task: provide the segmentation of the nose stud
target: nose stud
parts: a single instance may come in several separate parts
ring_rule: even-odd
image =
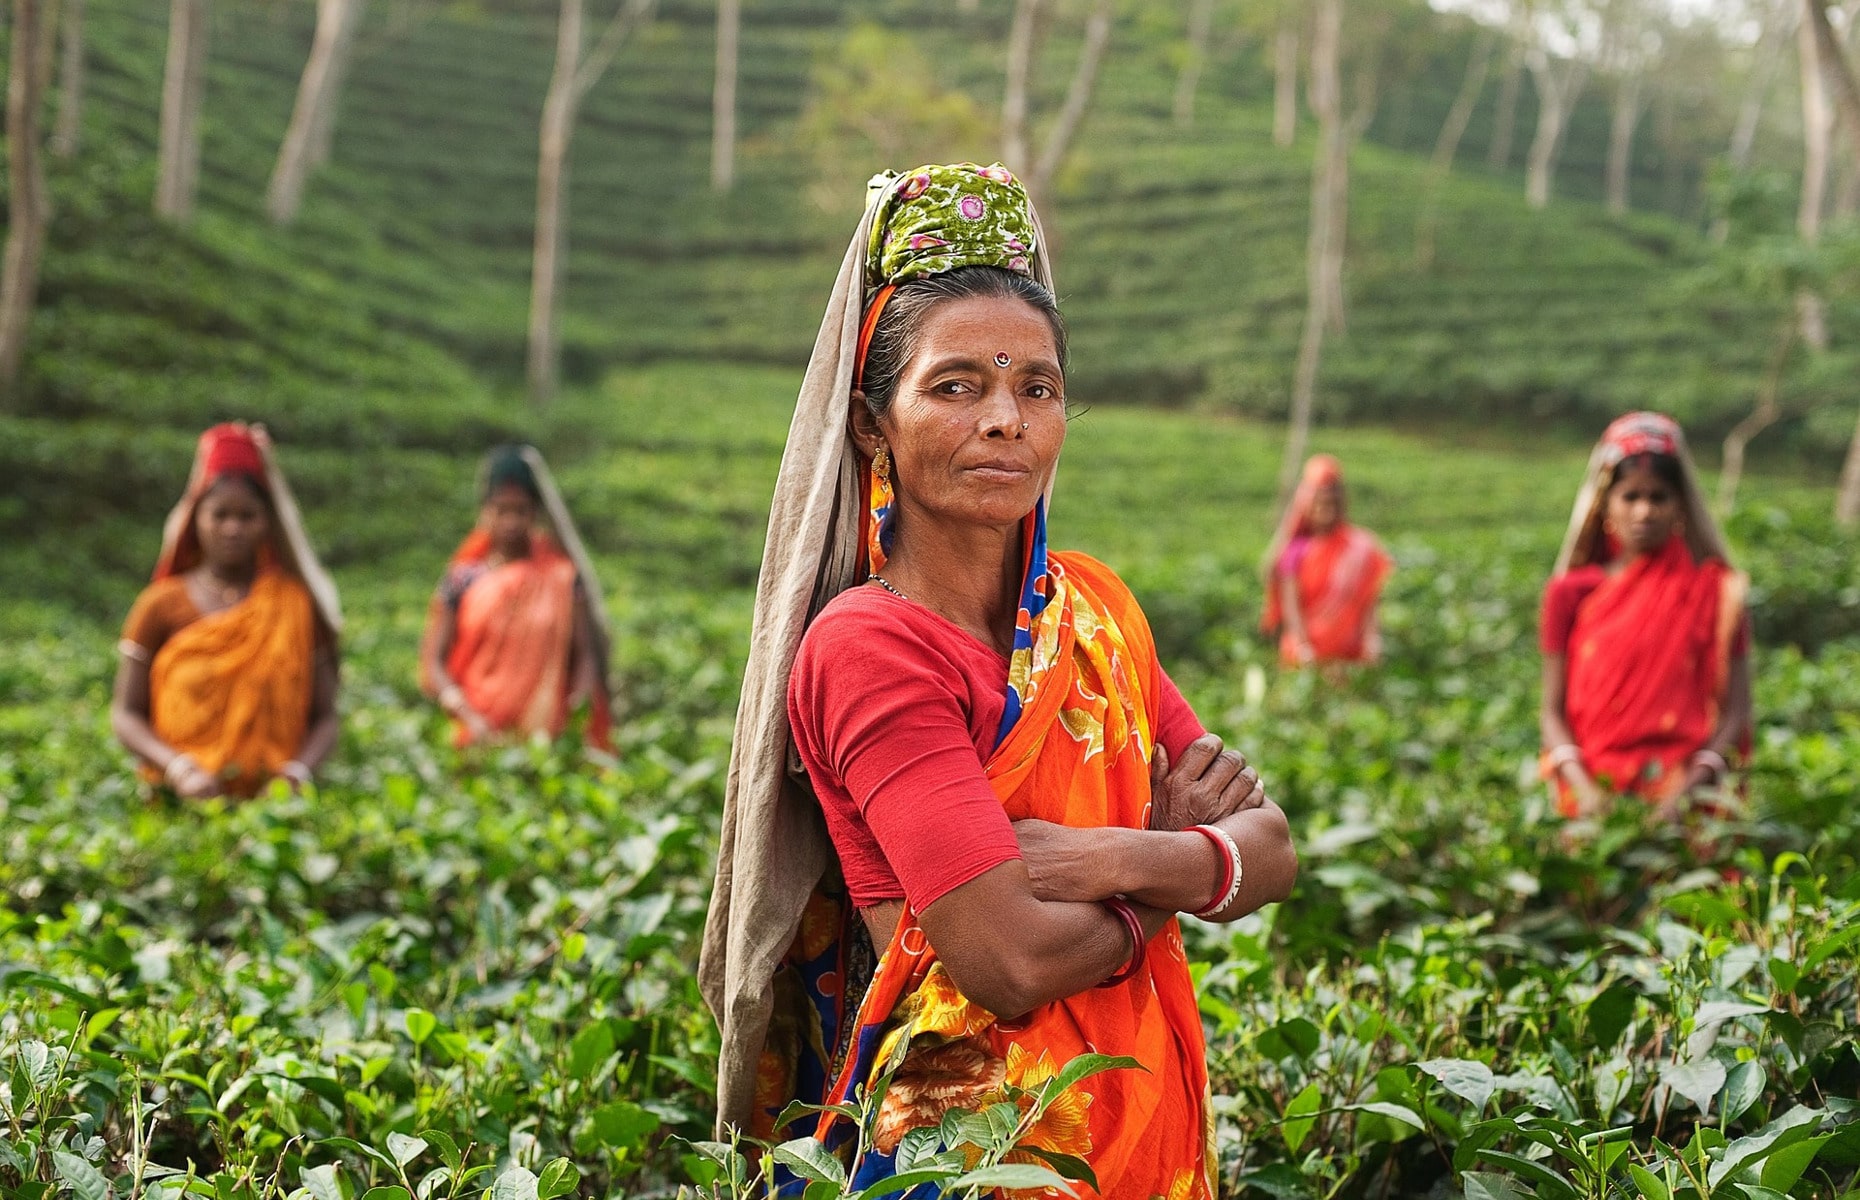
[[[1012,361],[1011,357],[1005,352],[997,352],[994,356],[994,361],[997,366],[1004,368],[1010,367]]]
[[[1020,427],[1021,431],[1025,431],[1030,428],[1030,423],[1026,422],[1023,422]]]

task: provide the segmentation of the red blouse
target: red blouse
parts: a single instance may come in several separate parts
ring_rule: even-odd
[[[1549,580],[1543,595],[1540,617],[1540,651],[1547,656],[1566,654],[1580,607],[1607,578],[1606,568],[1591,564],[1572,569]],[[1730,653],[1733,658],[1747,654],[1751,635],[1747,616],[1732,635]]]
[[[787,709],[794,739],[822,807],[854,905],[863,908],[884,900],[906,899],[918,913],[953,889],[1020,855],[1011,824],[984,771],[983,761],[993,750],[1005,703],[1007,658],[925,607],[871,586],[842,592],[817,618],[802,641],[790,680]],[[1174,760],[1205,731],[1179,690],[1164,673],[1156,738]]]

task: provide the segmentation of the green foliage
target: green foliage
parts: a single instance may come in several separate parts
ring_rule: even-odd
[[[792,375],[665,366],[565,397],[543,434],[583,450],[561,481],[606,554],[622,690],[619,767],[590,769],[570,746],[528,746],[460,758],[413,688],[413,651],[429,585],[469,513],[469,468],[432,466],[435,505],[380,516],[397,556],[339,565],[346,605],[343,745],[316,792],[224,809],[149,807],[106,729],[112,626],[44,601],[0,605],[0,1186],[24,1195],[132,1190],[270,1198],[574,1193],[763,1195],[768,1179],[707,1139],[717,1037],[692,983],[759,544]],[[1531,455],[1357,430],[1322,437],[1350,466],[1352,513],[1388,538],[1400,563],[1383,610],[1389,662],[1340,682],[1280,673],[1251,631],[1278,445],[1256,424],[1102,408],[1073,421],[1054,516],[1055,541],[1104,556],[1138,587],[1171,669],[1207,723],[1248,752],[1293,820],[1304,869],[1293,901],[1234,927],[1188,930],[1207,1021],[1223,1178],[1277,1195],[1411,1194],[1455,1186],[1467,1195],[1839,1195],[1854,1171],[1860,836],[1860,646],[1838,616],[1855,556],[1828,530],[1812,488],[1758,474],[1732,536],[1756,583],[1758,734],[1746,810],[1689,838],[1622,813],[1584,838],[1565,837],[1535,780],[1535,602],[1586,447],[1548,443]],[[1009,1142],[957,1126],[927,1156]],[[119,612],[134,576],[91,581]],[[702,383],[720,403],[697,411],[679,401]]]

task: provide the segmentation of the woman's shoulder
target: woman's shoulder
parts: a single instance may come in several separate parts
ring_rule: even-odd
[[[1598,564],[1589,564],[1570,569],[1554,575],[1545,583],[1545,599],[1578,599],[1592,591],[1607,579],[1606,568]]]
[[[833,598],[811,622],[802,640],[802,655],[831,654],[856,647],[861,654],[886,646],[911,646],[927,641],[938,619],[929,610],[877,587],[854,585]]]

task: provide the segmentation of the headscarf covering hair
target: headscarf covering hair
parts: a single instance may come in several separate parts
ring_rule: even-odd
[[[319,617],[331,634],[340,634],[342,622],[338,590],[313,550],[293,495],[275,459],[270,436],[263,425],[237,422],[218,424],[200,435],[186,490],[164,523],[162,546],[152,577],[157,581],[191,570],[201,562],[194,517],[198,504],[215,484],[228,477],[244,477],[260,488],[272,511],[272,549],[285,568],[297,576],[309,590]]]
[[[1653,412],[1634,412],[1621,417],[1609,425],[1591,455],[1585,480],[1578,494],[1553,574],[1560,575],[1576,567],[1610,561],[1618,551],[1605,529],[1606,499],[1620,463],[1647,453],[1675,458],[1681,467],[1685,516],[1684,536],[1695,560],[1715,559],[1732,566],[1730,552],[1707,503],[1680,426],[1672,418]]]
[[[1326,486],[1342,487],[1343,479],[1340,461],[1330,454],[1316,454],[1307,459],[1293,497],[1282,514],[1261,563],[1262,578],[1269,580],[1276,570],[1287,547],[1294,538],[1310,535],[1309,519],[1317,494]],[[1338,519],[1340,523],[1348,518],[1340,500]]]
[[[1024,189],[1004,167],[967,164],[923,167],[900,176],[877,176],[869,183],[868,204],[841,263],[801,388],[776,482],[732,747],[716,875],[699,968],[699,985],[720,1026],[718,1125],[748,1126],[754,1103],[756,1072],[774,1006],[769,984],[793,939],[809,898],[833,859],[832,844],[792,743],[786,715],[787,688],[797,650],[809,622],[836,594],[862,581],[873,539],[874,473],[850,436],[849,402],[879,311],[898,283],[969,265],[989,265],[1024,273],[1053,290],[1040,224]]]
[[[501,487],[512,485],[517,486],[537,502],[541,503],[542,495],[536,473],[525,453],[535,453],[530,447],[517,444],[505,444],[491,450],[479,470],[479,491],[481,500],[487,500]]]

